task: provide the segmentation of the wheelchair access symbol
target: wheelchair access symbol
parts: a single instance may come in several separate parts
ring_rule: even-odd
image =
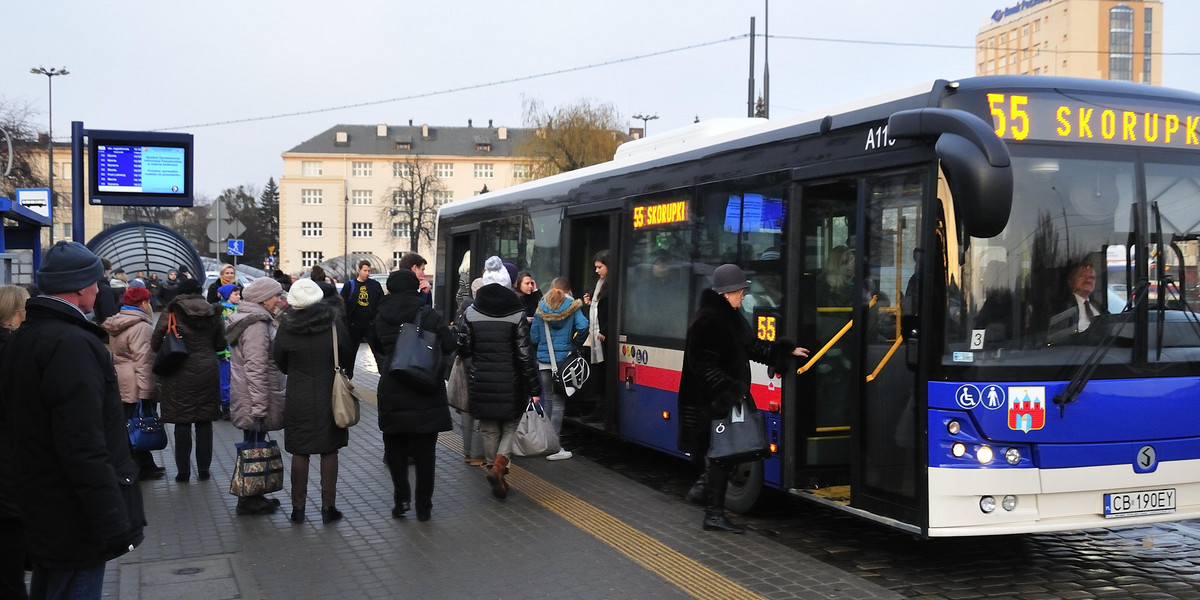
[[[979,405],[981,400],[982,395],[980,391],[975,385],[967,384],[962,384],[955,393],[955,398],[958,405],[964,409],[971,409]]]

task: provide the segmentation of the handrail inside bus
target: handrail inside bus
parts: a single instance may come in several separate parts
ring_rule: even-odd
[[[853,326],[853,319],[851,319],[819,350],[814,354],[810,358],[804,365],[797,369],[797,375],[802,374],[813,367]],[[850,312],[852,307],[826,307],[817,309],[818,312]],[[873,307],[878,298],[873,295],[868,307]]]
[[[884,366],[887,364],[898,349],[903,341],[900,335],[900,325],[899,314],[897,314],[896,323],[896,336],[892,345],[872,372],[866,378],[866,382],[872,382],[878,375]],[[880,311],[898,313],[898,307],[888,307]]]

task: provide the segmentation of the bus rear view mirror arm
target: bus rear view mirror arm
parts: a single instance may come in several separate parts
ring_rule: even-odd
[[[925,108],[896,112],[889,118],[888,135],[895,138],[936,138],[935,149],[941,161],[958,213],[962,215],[966,234],[976,237],[989,238],[999,234],[1007,225],[1012,204],[1013,176],[1010,157],[1006,144],[978,117],[965,111],[954,109]]]

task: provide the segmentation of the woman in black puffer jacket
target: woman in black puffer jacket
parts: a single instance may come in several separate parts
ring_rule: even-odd
[[[411,506],[412,491],[408,478],[408,459],[412,457],[416,471],[415,501],[418,520],[427,521],[431,516],[437,434],[452,428],[444,385],[439,385],[433,390],[423,390],[385,373],[380,377],[377,390],[379,428],[383,435],[385,461],[393,478],[394,496],[393,518],[401,518]],[[442,355],[447,356],[455,352],[455,338],[445,324],[442,315],[432,308],[421,312],[423,303],[416,274],[408,268],[390,273],[386,286],[389,293],[382,298],[374,322],[365,336],[380,365],[389,365],[401,327],[421,316],[420,328],[434,332],[440,340]]]
[[[487,477],[494,497],[502,499],[507,496],[507,486],[504,477],[512,452],[517,426],[528,401],[540,402],[541,390],[538,365],[530,345],[529,326],[521,300],[511,287],[511,281],[498,256],[486,259],[483,277],[484,284],[477,292],[474,303],[465,311],[459,341],[459,351],[462,356],[473,358],[468,376],[469,413],[480,422],[485,458],[493,463]]]

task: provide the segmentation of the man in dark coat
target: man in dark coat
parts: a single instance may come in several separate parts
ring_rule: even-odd
[[[13,461],[15,480],[22,483],[15,492],[21,509],[33,571],[32,597],[100,598],[106,562],[133,550],[143,539],[144,517],[140,492],[137,486],[138,467],[131,454],[113,360],[104,344],[106,333],[84,317],[93,310],[103,269],[99,258],[78,242],[59,241],[48,251],[37,274],[42,295],[27,301],[27,321],[12,337],[0,369],[0,389],[4,390],[3,415],[11,445],[4,448],[0,460]]]
[[[478,290],[474,303],[464,312],[458,344],[460,356],[472,358],[468,375],[469,413],[479,421],[484,444],[484,456],[493,463],[487,477],[494,497],[504,499],[507,495],[507,486],[504,477],[512,452],[518,423],[528,400],[539,403],[542,391],[538,364],[530,343],[529,325],[525,317],[524,308],[499,257],[493,256],[486,260],[482,287]]]
[[[789,356],[807,356],[808,351],[786,340],[773,343],[757,339],[740,310],[742,299],[749,285],[741,268],[727,263],[714,271],[712,288],[701,293],[700,304],[687,333],[678,400],[680,427],[677,445],[681,451],[690,454],[693,463],[703,468],[710,441],[709,429],[713,419],[723,417],[745,399],[754,404],[750,395],[751,375],[749,361],[754,360],[782,371]],[[724,501],[732,465],[708,461],[706,473],[698,485],[703,486],[707,509],[703,529],[743,533],[742,529],[731,523],[724,514]]]
[[[394,517],[401,518],[410,506],[411,490],[408,478],[408,459],[412,457],[416,470],[416,513],[419,520],[424,521],[430,519],[434,481],[435,451],[438,433],[452,428],[444,385],[439,385],[432,391],[421,389],[389,375],[382,375],[378,385],[378,419],[385,446],[385,457],[394,485]],[[417,275],[408,268],[391,272],[387,281],[388,294],[381,300],[374,326],[368,333],[367,339],[381,364],[389,365],[401,327],[421,317],[420,328],[437,334],[445,363],[455,350],[456,339],[446,326],[443,318],[436,310],[423,308]]]
[[[350,339],[352,346],[356,351],[373,324],[380,301],[384,295],[382,286],[376,281],[370,277],[371,271],[370,262],[364,260],[359,263],[356,278],[346,282],[343,286],[340,294],[344,302],[346,322],[350,333]]]

